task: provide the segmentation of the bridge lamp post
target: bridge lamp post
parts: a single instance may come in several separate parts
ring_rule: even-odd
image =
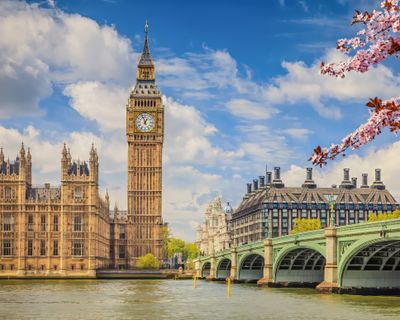
[[[334,209],[335,202],[334,197],[333,195],[329,195],[329,202],[330,220],[330,227],[334,227],[336,223],[335,212],[335,207]]]

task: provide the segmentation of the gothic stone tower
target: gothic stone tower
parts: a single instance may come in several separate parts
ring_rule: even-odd
[[[160,93],[155,82],[155,71],[148,44],[148,25],[146,20],[144,46],[137,70],[137,81],[128,101],[126,116],[126,131],[128,146],[128,224],[127,232],[129,265],[134,266],[138,257],[151,253],[160,259],[163,255],[162,244],[162,218],[161,214],[162,198],[162,153],[164,133],[164,110]]]

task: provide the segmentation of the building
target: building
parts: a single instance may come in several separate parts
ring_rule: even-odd
[[[146,21],[144,48],[137,67],[137,82],[129,98],[126,110],[126,132],[128,147],[128,207],[127,216],[128,220],[127,229],[127,252],[129,259],[128,266],[134,266],[138,257],[152,252],[158,259],[163,259],[162,228],[163,224],[162,217],[162,154],[164,135],[164,108],[162,103],[161,94],[156,84],[154,63],[151,57],[148,42],[148,26]]]
[[[162,228],[163,224],[161,212],[162,194],[162,153],[164,134],[164,111],[160,92],[155,82],[155,71],[148,44],[148,26],[146,21],[144,48],[138,63],[136,84],[131,93],[126,108],[126,134],[128,146],[128,186],[127,190],[128,210],[122,211],[115,207],[114,212],[110,212],[110,200],[107,192],[103,200],[99,194],[99,162],[97,152],[92,145],[89,161],[73,161],[69,149],[64,145],[61,158],[61,186],[53,187],[48,184],[38,187],[32,186],[32,159],[30,151],[26,153],[23,144],[18,156],[14,162],[6,161],[1,148],[0,157],[0,276],[96,277],[96,270],[106,268],[126,269],[135,267],[138,258],[150,252],[161,260],[163,256]]]
[[[280,176],[280,168],[275,166],[273,180],[271,172],[266,172],[266,176],[262,176],[247,185],[247,192],[242,201],[232,214],[232,242],[236,245],[258,241],[271,235],[275,237],[289,234],[294,225],[294,219],[299,218],[317,218],[321,220],[322,227],[326,227],[329,223],[330,219],[329,203],[332,202],[334,206],[334,220],[337,225],[353,224],[367,221],[371,213],[379,213],[396,210],[398,204],[381,180],[381,169],[375,169],[375,181],[369,186],[367,173],[362,175],[362,186],[357,186],[357,178],[350,179],[350,170],[345,168],[343,180],[339,186],[333,185],[329,187],[318,187],[312,178],[312,168],[306,168],[306,178],[301,187],[286,187]]]
[[[73,161],[69,149],[64,145],[61,158],[61,186],[53,187],[48,184],[38,187],[32,186],[32,158],[29,148],[26,153],[23,144],[14,162],[6,161],[2,148],[0,152],[0,224],[1,228],[0,249],[0,276],[35,276],[58,277],[95,277],[96,269],[108,266],[109,260],[109,198],[102,199],[99,195],[98,155],[92,145],[89,161]]]
[[[229,205],[229,202],[223,210],[220,196],[215,198],[212,202],[210,202],[205,212],[205,219],[203,223],[197,227],[196,242],[199,249],[202,254],[210,254],[213,252],[217,252],[229,248],[231,236],[230,231],[230,222],[232,209]]]

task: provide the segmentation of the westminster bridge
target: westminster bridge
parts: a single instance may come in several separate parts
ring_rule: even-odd
[[[400,291],[400,219],[389,220],[334,227],[275,238],[269,238],[262,241],[242,245],[207,256],[201,256],[195,261],[197,277],[213,280],[224,280],[229,277],[232,281],[239,281],[256,282],[260,285],[277,286],[317,286],[317,290],[324,292],[344,292],[361,289],[372,290],[378,289]]]

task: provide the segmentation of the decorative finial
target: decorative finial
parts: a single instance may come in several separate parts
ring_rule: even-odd
[[[148,30],[148,26],[149,28],[148,24],[148,20],[146,18],[145,27],[145,35],[147,38]]]

